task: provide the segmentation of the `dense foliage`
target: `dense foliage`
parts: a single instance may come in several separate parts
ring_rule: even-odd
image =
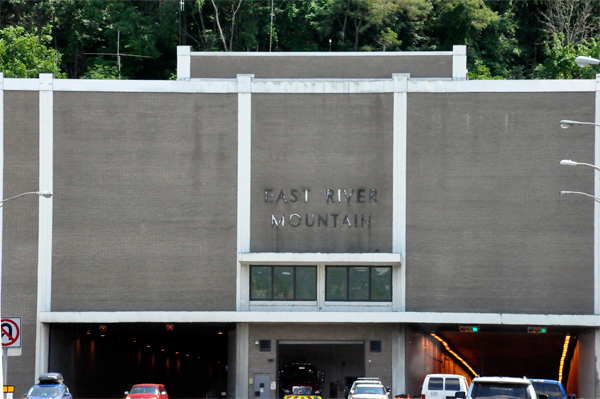
[[[114,79],[120,77],[130,79],[170,79],[175,75],[177,44],[189,45],[196,51],[449,51],[455,43],[468,45],[468,66],[471,79],[592,78],[597,70],[593,68],[579,69],[573,61],[578,54],[600,58],[600,0],[271,0],[157,0],[153,1],[117,0],[0,0],[0,67],[6,76],[32,77],[41,72],[50,72],[71,78]]]

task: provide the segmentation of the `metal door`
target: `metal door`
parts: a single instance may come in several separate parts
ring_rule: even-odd
[[[253,385],[254,383],[254,394],[255,398],[266,398],[271,399],[270,386],[270,374],[254,374]]]

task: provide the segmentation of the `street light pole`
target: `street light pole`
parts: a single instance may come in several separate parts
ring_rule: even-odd
[[[6,203],[15,199],[29,195],[35,195],[46,198],[51,198],[54,194],[50,191],[33,191],[19,194],[5,199],[0,201],[0,229],[4,228],[2,224],[3,216],[3,208]],[[7,380],[7,361],[8,353],[7,355],[8,348],[2,347],[2,361],[0,361],[0,387],[1,385],[3,390]],[[2,288],[2,258],[1,253],[3,244],[0,240],[0,321],[2,312],[1,309],[2,296],[1,292]],[[6,398],[6,394],[2,393],[2,398]],[[2,237],[1,233],[0,237]]]

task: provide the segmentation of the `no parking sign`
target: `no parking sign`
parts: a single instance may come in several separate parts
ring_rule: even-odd
[[[21,347],[21,317],[17,318],[3,318],[0,322],[1,340],[3,348],[17,348]]]

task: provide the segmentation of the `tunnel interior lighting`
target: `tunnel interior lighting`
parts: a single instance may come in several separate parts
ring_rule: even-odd
[[[478,374],[475,371],[469,364],[450,348],[448,344],[441,338],[435,334],[432,333],[431,335],[440,342],[441,342],[448,352],[449,352],[459,361],[472,373],[475,378]]]
[[[459,331],[462,332],[479,332],[479,326],[472,325],[470,326],[459,326]]]
[[[564,344],[559,367],[559,376],[558,380],[562,383],[563,377],[563,371],[565,359],[567,354],[570,340],[570,335],[566,335],[565,338]]]
[[[219,330],[218,333],[220,335],[222,335],[223,334],[221,330]]]
[[[530,333],[545,333],[547,332],[547,328],[545,327],[531,327],[531,326],[527,328],[527,332]]]

